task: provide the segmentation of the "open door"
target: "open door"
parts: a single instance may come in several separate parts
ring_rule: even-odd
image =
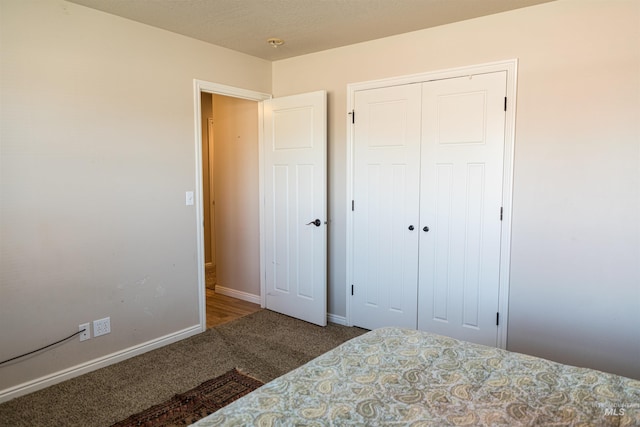
[[[265,305],[268,309],[322,326],[327,324],[327,198],[326,91],[320,91],[263,101],[264,113],[264,173]]]

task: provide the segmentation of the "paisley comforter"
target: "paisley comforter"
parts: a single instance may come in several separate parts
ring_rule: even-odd
[[[382,328],[353,339],[268,384],[194,424],[199,427],[210,426],[456,426],[464,425],[487,426],[573,425],[578,426],[640,426],[640,381],[588,369],[565,365],[530,356],[478,345],[419,331],[394,328]]]

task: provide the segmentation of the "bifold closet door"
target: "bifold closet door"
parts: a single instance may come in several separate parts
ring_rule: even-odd
[[[419,329],[491,346],[497,345],[497,318],[498,307],[501,228],[501,207],[503,183],[506,71],[423,83],[422,103],[422,141],[421,168],[419,305],[418,324]]]
[[[354,325],[370,329],[385,326],[417,327],[417,306],[416,302],[418,265],[420,145],[421,113],[421,84],[407,85],[359,91],[355,93],[354,202],[353,230],[354,248],[353,292],[351,319]]]

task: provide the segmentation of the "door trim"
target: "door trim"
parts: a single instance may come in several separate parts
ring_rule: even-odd
[[[503,207],[503,215],[501,239],[499,304],[500,322],[497,331],[497,343],[500,348],[507,349],[508,302],[510,279],[510,269],[512,214],[513,171],[515,136],[516,98],[518,59],[508,60],[395,77],[347,84],[347,112],[352,112],[355,104],[355,95],[357,91],[409,84],[503,71],[507,72],[507,108],[505,120],[505,136],[502,203]],[[351,285],[353,285],[353,217],[352,206],[354,182],[354,127],[351,122],[352,117],[349,113],[346,118],[347,138],[346,168],[347,198],[345,202],[346,210],[346,274],[345,278],[346,310],[346,324],[352,327],[351,314]]]
[[[204,270],[205,266],[204,257],[204,228],[203,223],[204,219],[202,165],[202,137],[200,93],[203,92],[259,102],[272,98],[271,94],[254,91],[201,80],[193,79],[194,93],[194,119],[195,141],[195,192],[196,214],[197,271],[198,289],[198,313],[201,333],[206,330],[206,291]],[[260,206],[259,215],[260,245],[259,249],[260,257],[260,304],[264,308],[264,238],[263,233],[264,227],[263,202],[264,198],[263,167],[263,134],[262,125],[263,119],[262,106],[259,105],[257,118],[259,125],[258,137],[259,157],[259,192]]]

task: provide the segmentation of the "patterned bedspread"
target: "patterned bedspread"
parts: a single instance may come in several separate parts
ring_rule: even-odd
[[[194,426],[443,426],[447,425],[496,426],[564,425],[579,426],[640,426],[640,381],[588,369],[569,366],[530,356],[464,342],[419,331],[394,328],[381,328],[351,340],[257,390],[198,422]]]

